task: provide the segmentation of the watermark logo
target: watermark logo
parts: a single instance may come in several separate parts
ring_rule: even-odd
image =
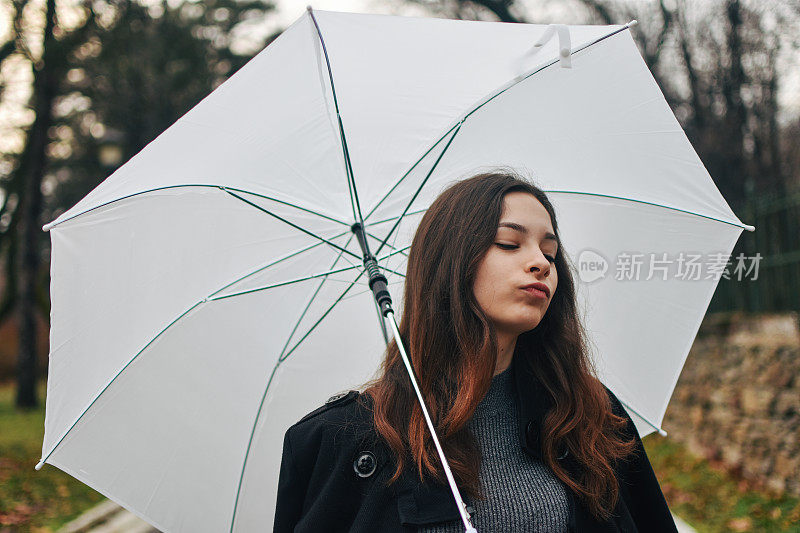
[[[578,259],[578,270],[580,278],[584,283],[589,283],[604,278],[609,268],[608,261],[601,255],[595,251],[586,249],[580,252]]]
[[[705,254],[682,252],[670,255],[666,253],[620,252],[613,261],[613,276],[616,281],[633,281],[657,279],[678,279],[687,281],[702,280],[736,279],[738,281],[749,279],[754,281],[758,279],[759,265],[762,258],[761,254],[747,255],[739,253],[734,260],[727,254],[721,252]],[[578,271],[581,281],[588,283],[605,278],[610,269],[610,262],[595,250],[585,249],[578,254]]]

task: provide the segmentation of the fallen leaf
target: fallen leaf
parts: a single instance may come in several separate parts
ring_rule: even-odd
[[[750,531],[752,527],[752,520],[748,517],[738,517],[740,518],[735,518],[728,521],[727,525],[731,530],[741,532]]]

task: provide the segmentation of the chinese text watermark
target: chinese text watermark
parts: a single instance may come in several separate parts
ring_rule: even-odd
[[[727,254],[719,252],[706,254],[683,252],[671,255],[665,252],[620,252],[611,263],[601,254],[593,250],[585,249],[578,256],[578,269],[581,281],[588,283],[613,275],[616,281],[629,281],[658,279],[662,280],[675,279],[687,281],[704,280],[735,279],[739,281],[746,279],[757,280],[762,254],[748,255],[740,253],[733,259]]]

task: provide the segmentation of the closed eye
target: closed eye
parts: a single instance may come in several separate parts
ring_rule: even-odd
[[[509,244],[501,243],[497,242],[499,243],[495,243],[495,245],[504,250],[511,250],[519,248],[519,246],[514,244]],[[555,261],[555,257],[550,255],[544,254],[544,256],[550,263],[554,263]]]

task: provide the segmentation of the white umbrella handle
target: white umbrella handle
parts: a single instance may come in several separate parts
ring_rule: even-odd
[[[472,526],[469,515],[466,511],[466,507],[462,499],[449,465],[445,456],[418,385],[414,372],[405,350],[395,318],[394,311],[390,309],[386,314],[393,331],[394,337],[397,343],[403,361],[405,365],[415,391],[427,425],[430,431],[454,498],[458,507],[460,515],[465,527],[465,533],[477,533],[477,530]]]

